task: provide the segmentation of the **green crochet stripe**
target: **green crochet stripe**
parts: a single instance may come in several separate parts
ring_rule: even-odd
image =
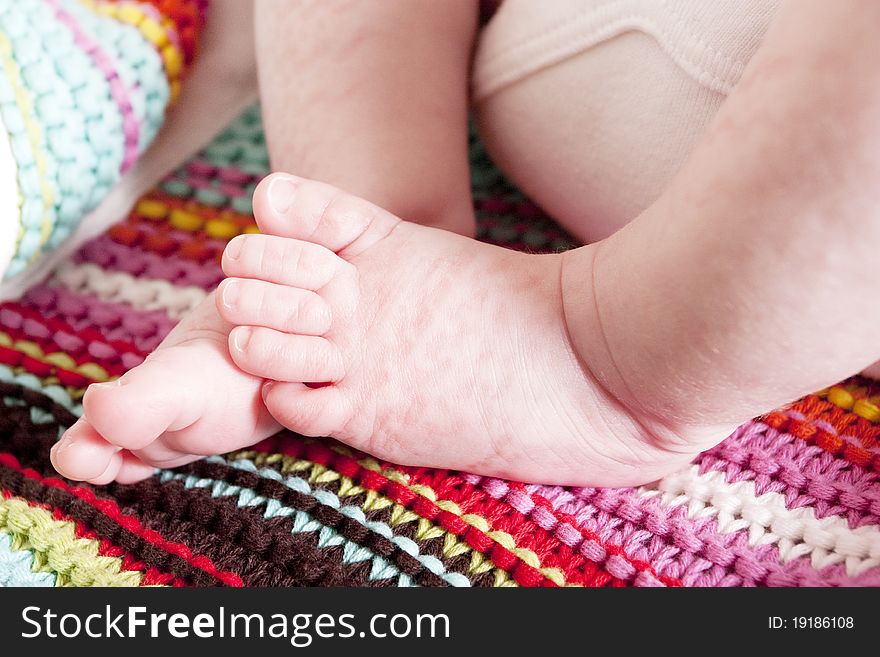
[[[8,534],[0,531],[0,587],[54,587],[58,576],[53,572],[34,572],[35,554],[29,549],[14,549],[12,545],[12,537]]]

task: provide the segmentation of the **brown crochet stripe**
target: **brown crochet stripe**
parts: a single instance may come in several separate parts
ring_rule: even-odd
[[[423,586],[446,586],[446,581],[430,571],[420,562],[387,538],[371,530],[356,520],[344,515],[334,508],[323,504],[311,496],[291,489],[280,482],[215,462],[199,461],[186,466],[182,470],[197,477],[223,481],[232,485],[255,490],[261,496],[279,501],[284,505],[307,513],[323,525],[332,528],[345,538],[372,551],[386,559]],[[225,499],[208,497],[212,500]]]
[[[342,562],[342,546],[318,547],[318,531],[292,533],[293,519],[287,517],[263,518],[263,506],[238,507],[233,497],[212,497],[207,489],[186,488],[178,481],[162,483],[155,477],[131,486],[112,486],[109,491],[127,511],[142,518],[151,527],[175,540],[181,537],[220,566],[237,572],[247,586],[394,586],[395,580],[369,580],[371,563],[346,564]]]
[[[369,576],[372,563],[345,564],[342,560],[342,546],[318,547],[318,531],[292,533],[293,519],[288,517],[263,518],[264,507],[238,507],[233,497],[212,497],[207,489],[186,489],[180,481],[162,483],[155,477],[131,486],[112,485],[109,491],[128,512],[143,518],[148,525],[173,540],[186,539],[188,544],[214,561],[218,566],[237,572],[248,586],[396,586],[396,579],[370,581]],[[224,537],[221,543],[216,536]]]
[[[492,587],[496,581],[492,570],[475,574],[471,572],[471,551],[450,557],[444,553],[444,542],[447,532],[441,528],[443,535],[427,538],[419,535],[419,521],[429,522],[433,528],[439,525],[420,517],[416,520],[392,524],[393,503],[379,509],[363,509],[367,501],[368,490],[364,489],[355,494],[340,495],[340,479],[310,481],[309,485],[314,489],[325,490],[339,496],[345,504],[361,507],[368,520],[383,522],[391,528],[395,535],[403,536],[417,543],[422,554],[433,556],[442,562],[448,571],[459,573],[469,578],[474,587]],[[259,467],[270,468],[286,476],[297,473],[283,472],[280,463],[266,458],[270,454],[256,454],[251,460]],[[274,497],[273,495],[260,492],[268,497]],[[229,470],[237,471],[233,467]]]

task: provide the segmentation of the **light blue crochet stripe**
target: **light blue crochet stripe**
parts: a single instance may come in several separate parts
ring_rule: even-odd
[[[170,97],[170,87],[161,57],[154,46],[148,41],[137,27],[117,20],[112,17],[98,14],[85,7],[79,0],[61,0],[65,10],[77,19],[82,30],[90,35],[112,59],[117,73],[125,85],[136,117],[140,125],[139,152],[143,152],[150,143],[161,125]]]
[[[334,530],[324,526],[307,513],[282,505],[279,501],[258,495],[254,490],[231,485],[226,482],[167,471],[162,471],[159,478],[163,481],[176,480],[182,481],[187,488],[209,488],[213,497],[228,496],[237,496],[239,506],[253,506],[266,505],[265,517],[295,516],[294,532],[315,531],[338,538],[338,544],[346,543],[344,560],[348,563],[374,558],[374,566],[371,579],[387,578],[389,572],[399,572],[395,567],[371,551],[348,541]],[[237,469],[256,473],[263,477],[278,481],[290,489],[311,496],[320,503],[334,508],[344,515],[355,520],[370,530],[387,538],[403,550],[418,560],[429,570],[454,586],[470,586],[469,578],[459,573],[447,572],[443,563],[432,555],[421,555],[417,544],[404,536],[395,535],[390,526],[383,522],[367,520],[363,510],[355,506],[341,504],[339,497],[329,491],[312,489],[308,482],[300,477],[290,476],[285,477],[271,468],[257,468],[254,463],[246,459],[229,462],[220,457],[211,457],[207,461],[226,464]],[[408,576],[400,574],[401,587],[405,577],[409,585],[415,585]],[[379,565],[385,571],[376,575],[377,560]]]
[[[75,416],[80,417],[83,412],[82,405],[73,401],[63,387],[55,385],[46,386],[40,379],[30,373],[15,374],[8,366],[0,364],[0,381],[18,384],[43,394],[69,410]],[[38,408],[32,407],[31,412],[32,418],[35,423],[46,423],[54,421],[50,413]],[[3,401],[7,406],[20,405],[25,402],[7,396]]]
[[[51,572],[33,572],[34,554],[29,550],[16,550],[12,548],[11,536],[0,531],[0,587],[54,587],[56,583],[56,574]]]
[[[42,223],[44,214],[42,195],[40,189],[41,182],[36,163],[36,155],[26,133],[25,117],[39,123],[33,111],[30,116],[24,117],[16,102],[14,89],[7,76],[0,71],[0,110],[4,126],[8,133],[18,172],[18,183],[21,204],[19,218],[25,231],[3,278],[9,278],[24,269],[30,260],[40,249]],[[39,45],[30,38],[31,27],[27,15],[21,11],[22,4],[14,0],[0,0],[0,21],[4,34],[12,46],[20,84],[25,88],[29,87],[23,64],[38,64],[42,56]],[[51,158],[43,147],[43,154],[47,161],[46,182],[55,189]],[[4,217],[3,221],[13,221],[12,217]]]
[[[59,77],[55,96],[47,96],[43,118],[48,123],[57,124],[59,112],[69,114],[71,119],[53,128],[50,145],[59,161],[58,181],[61,194],[59,201],[59,226],[53,234],[49,247],[56,248],[73,232],[88,212],[101,202],[118,179],[124,152],[124,136],[121,111],[112,95],[109,81],[87,53],[76,43],[74,30],[56,17],[55,7],[40,0],[51,26],[52,38],[42,41],[49,61],[54,61]],[[78,30],[92,37],[67,3],[59,2],[60,9],[76,19]]]

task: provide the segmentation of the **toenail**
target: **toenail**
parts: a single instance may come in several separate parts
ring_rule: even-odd
[[[289,178],[282,176],[277,176],[270,182],[268,190],[268,197],[270,205],[275,212],[282,214],[286,214],[292,203],[296,188],[293,182]]]
[[[236,301],[240,295],[240,282],[228,279],[224,284],[221,296],[222,305],[228,309],[232,309]]]
[[[250,339],[252,331],[250,327],[239,327],[234,330],[233,341],[234,347],[239,351],[244,352]]]
[[[242,237],[236,237],[227,244],[224,251],[226,257],[231,260],[237,260],[241,252],[243,239]]]

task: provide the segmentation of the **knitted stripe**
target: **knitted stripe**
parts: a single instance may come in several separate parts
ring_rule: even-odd
[[[29,549],[13,549],[11,536],[0,531],[0,587],[50,587],[55,586],[56,576],[54,572],[34,572],[34,566],[35,554]]]
[[[58,422],[66,426],[64,421],[73,422],[82,412],[82,406],[72,399],[69,390],[53,384],[48,384],[33,375],[26,373],[17,374],[7,366],[0,365],[0,396],[21,402],[30,407],[46,411]],[[56,409],[60,409],[63,419],[59,420],[57,415],[52,412]]]
[[[263,448],[298,457],[302,454],[310,460],[335,469],[356,480],[361,486],[382,492],[398,503],[429,520],[436,521],[453,534],[460,536],[474,550],[484,553],[498,566],[509,571],[517,582],[525,586],[546,585],[554,586],[566,584],[564,574],[556,568],[541,568],[540,559],[531,550],[518,547],[512,537],[505,532],[494,531],[482,515],[464,513],[452,500],[437,499],[436,493],[427,486],[410,486],[406,477],[401,472],[383,471],[375,460],[367,458],[360,461],[338,454],[320,444],[277,440],[265,444]],[[615,578],[599,570],[585,574],[587,585],[599,586],[613,584]]]
[[[414,584],[395,567],[385,568],[348,536],[366,536],[362,526],[359,535],[355,533],[359,525],[350,519],[340,522],[331,514],[317,513],[311,523],[303,515],[265,517],[266,507],[239,506],[233,497],[212,497],[208,490],[197,488],[187,489],[180,480],[161,483],[155,477],[131,486],[112,486],[107,490],[129,512],[147,520],[150,526],[167,538],[186,542],[220,568],[235,572],[246,586],[289,586],[322,585],[393,586]],[[423,579],[430,576],[432,585],[443,584],[442,580],[427,572]]]
[[[96,327],[107,342],[129,343],[135,353],[146,355],[157,347],[162,338],[170,332],[175,323],[162,309],[149,312],[139,312],[125,304],[106,302],[91,296],[79,295],[59,286],[38,285],[31,289],[21,302],[25,308],[37,311],[44,318],[62,320],[78,333],[69,335],[55,331],[55,341],[64,340],[64,348],[77,354],[79,348],[79,331],[86,331],[92,326]]]
[[[89,360],[78,363],[69,355],[56,351],[46,351],[36,342],[22,338],[23,332],[11,330],[9,331],[0,331],[0,363],[10,366],[20,366],[39,377],[56,376],[63,385],[82,387],[93,382],[103,382],[120,375],[124,370],[120,364],[111,365],[109,370]]]
[[[180,81],[184,58],[173,21],[164,18],[151,6],[135,2],[95,2],[91,0],[80,0],[83,5],[96,12],[136,27],[153,47],[161,58],[166,76],[169,82],[171,103],[175,102],[180,90]]]
[[[522,484],[472,475],[462,475],[463,479],[495,499],[503,500],[519,513],[528,518],[538,527],[561,543],[556,549],[562,553],[555,558],[562,563],[571,563],[576,553],[601,566],[620,579],[630,581],[637,586],[681,586],[681,582],[675,578],[658,574],[648,561],[629,555],[625,546],[606,541],[597,533],[578,525],[572,516],[558,511],[549,501]],[[562,545],[568,547],[571,551],[563,551]],[[548,540],[547,545],[553,545],[553,540]]]
[[[817,392],[816,395],[845,410],[850,410],[857,415],[876,423],[880,422],[880,393],[880,389],[875,385],[866,386],[860,385],[856,382],[846,382],[826,390]]]
[[[276,488],[273,495],[257,493],[253,487],[234,485],[221,480],[184,474],[164,473],[159,481],[179,480],[188,488],[209,488],[213,497],[235,496],[238,506],[265,506],[264,517],[293,516],[292,533],[320,531],[320,545],[336,544],[344,546],[343,563],[356,563],[368,560],[372,562],[370,579],[383,579],[394,576],[405,577],[398,583],[405,586],[426,573],[431,573],[456,586],[470,586],[468,579],[457,573],[446,573],[442,562],[430,556],[419,558],[417,545],[402,537],[394,537],[391,527],[383,523],[369,522],[360,508],[340,504],[338,497],[320,491],[314,494],[306,480],[290,476],[279,484],[294,494]],[[357,541],[348,540],[337,529],[336,519],[341,522],[352,519],[368,532]],[[407,561],[418,569],[413,573],[401,573],[397,562],[403,554],[410,557]],[[390,542],[380,556],[366,546],[379,541],[383,538]],[[247,460],[238,460],[232,464],[234,468],[244,468]],[[290,505],[278,502],[292,497],[296,500]],[[313,513],[301,510],[297,507],[314,509]],[[265,475],[275,471],[267,470],[260,474]],[[255,477],[254,486],[262,483]],[[320,515],[323,521],[318,521],[315,514]],[[410,559],[415,559],[418,564],[412,564]],[[430,578],[428,583],[434,583],[434,578]],[[260,488],[272,488],[263,484]],[[338,513],[338,517],[329,519]],[[233,477],[238,480],[245,478]]]
[[[420,545],[422,552],[432,554],[443,562],[447,568],[466,575],[475,586],[518,586],[505,571],[494,566],[491,561],[439,525],[420,516],[374,490],[361,487],[351,478],[306,459],[296,459],[287,455],[245,451],[228,455],[229,459],[246,459],[258,466],[268,466],[283,474],[297,473],[314,488],[321,488],[362,508],[369,518],[381,521],[391,526],[396,534],[407,537]]]
[[[99,541],[77,537],[73,523],[56,520],[48,510],[29,505],[25,500],[14,498],[4,491],[0,491],[0,532],[6,532],[11,536],[13,548],[34,550],[34,571],[53,572],[57,574],[56,586],[139,586],[143,578],[140,572],[123,569],[121,559],[99,555]]]
[[[119,374],[141,363],[147,352],[140,350],[137,346],[126,340],[109,338],[99,327],[82,329],[78,331],[69,323],[59,318],[47,318],[40,312],[16,302],[0,303],[0,325],[13,340],[34,340],[45,353],[64,351],[66,368],[84,362],[94,362],[111,372],[120,368]]]
[[[458,573],[448,573],[442,561],[430,555],[421,555],[417,544],[407,538],[395,535],[391,526],[386,523],[368,520],[361,507],[342,504],[338,496],[326,490],[315,491],[304,478],[293,476],[283,477],[280,473],[270,468],[258,468],[250,459],[238,458],[226,465],[222,459],[215,457],[206,460],[202,463],[219,464],[219,471],[193,465],[194,470],[202,472],[209,471],[217,478],[166,472],[160,478],[160,482],[175,479],[183,480],[186,487],[211,487],[213,496],[236,495],[239,499],[239,506],[267,505],[266,517],[304,513],[312,520],[308,510],[323,507],[325,515],[333,508],[341,515],[354,520],[377,535],[369,540],[383,545],[383,558],[393,561],[404,553],[421,564],[420,570],[425,569],[454,586],[470,586],[468,579]],[[408,566],[415,566],[409,559],[404,559]],[[385,539],[394,545],[386,545],[379,537]],[[261,493],[255,492],[258,486]],[[273,485],[270,481],[281,485]]]
[[[179,39],[185,66],[189,66],[196,55],[200,33],[205,16],[208,12],[209,0],[145,0],[139,5],[145,10],[151,6],[156,13],[169,21],[175,26],[175,33]],[[108,4],[125,4],[129,0],[107,0]]]
[[[52,282],[78,294],[94,296],[99,299],[116,303],[126,303],[136,310],[147,311],[158,309],[164,310],[173,319],[178,319],[195,308],[206,298],[207,294],[204,289],[194,286],[175,286],[167,281],[140,276],[135,277],[123,272],[107,272],[95,265],[87,263],[80,264],[66,263],[58,268]]]
[[[96,527],[89,522],[97,516],[105,517],[113,527],[113,534],[120,534],[122,538],[106,537],[150,564],[167,570],[184,580],[203,585],[221,583],[233,586],[242,586],[241,577],[231,572],[218,570],[209,559],[201,555],[194,555],[186,545],[166,539],[152,529],[145,528],[137,518],[123,513],[112,499],[98,497],[91,489],[69,485],[56,477],[44,478],[32,469],[21,467],[13,454],[0,452],[0,486],[13,494],[52,505],[54,500],[64,503],[71,516],[97,531]],[[157,550],[164,552],[161,561],[168,563],[167,568],[145,556]],[[105,536],[107,531],[102,527],[100,531]]]
[[[632,558],[651,563],[659,576],[676,578],[686,586],[734,586],[764,584],[774,581],[787,581],[789,585],[798,585],[798,580],[792,581],[786,570],[778,567],[778,554],[773,546],[750,546],[746,535],[741,533],[724,535],[717,532],[714,518],[689,519],[685,507],[664,505],[655,497],[646,498],[639,495],[637,489],[594,489],[528,485],[527,489],[532,497],[548,504],[555,512],[583,530],[593,532],[609,543],[622,546]],[[754,571],[750,566],[755,560],[776,566],[767,573],[767,582],[750,579]]]
[[[19,183],[19,168],[9,140],[10,136],[6,131],[3,121],[4,110],[2,100],[3,92],[0,90],[0,215],[7,218],[0,226],[0,271],[5,271],[14,256],[17,243],[19,239],[22,229],[20,222],[16,222],[12,217],[21,216],[20,208],[24,201],[23,195]],[[0,89],[5,86],[4,71],[0,68]]]
[[[106,62],[100,65],[105,76],[112,70],[110,80],[115,73],[118,84],[124,86],[132,111],[131,117],[137,122],[137,132],[134,134],[134,125],[122,124],[127,145],[131,136],[136,136],[131,153],[133,159],[150,144],[161,123],[170,100],[170,90],[169,81],[165,73],[162,59],[153,46],[137,28],[109,17],[101,15],[88,8],[79,0],[54,0],[62,3],[66,12],[75,19],[82,32],[92,39],[107,56]]]
[[[148,566],[105,539],[101,539],[93,532],[80,523],[73,521],[60,510],[47,508],[54,521],[73,526],[76,538],[97,543],[97,555],[104,558],[100,565],[108,565],[106,558],[113,558],[117,562],[120,570],[132,572],[142,586],[163,586],[168,585],[181,586],[182,582],[169,574]],[[80,551],[80,559],[68,551],[68,555],[71,567],[76,566],[81,568],[79,578],[88,577],[89,562],[94,561],[94,553],[93,546],[87,546],[84,552]],[[11,525],[18,529],[25,529],[31,524],[46,526],[50,522],[45,516],[27,517],[28,514],[19,514]],[[68,542],[69,535],[65,532],[42,533],[42,537],[50,550],[61,543]],[[107,578],[99,573],[98,577],[92,585],[98,585],[97,581]],[[117,572],[112,564],[109,567],[111,576]],[[117,582],[117,584],[128,584],[128,582]],[[35,536],[32,529],[31,537]],[[84,563],[86,568],[82,569]]]
[[[66,11],[59,0],[46,0],[53,9],[60,22],[68,27],[74,36],[75,43],[86,53],[97,68],[106,78],[110,89],[110,93],[116,104],[122,118],[124,141],[124,152],[119,171],[124,172],[132,166],[137,158],[140,133],[140,123],[134,112],[127,88],[120,78],[115,68],[112,57],[103,49],[97,41],[82,29],[75,17]]]
[[[782,494],[770,492],[756,496],[754,484],[748,480],[731,484],[725,481],[724,473],[712,471],[701,474],[697,465],[666,477],[654,486],[642,489],[649,495],[654,491],[661,494],[664,505],[686,505],[689,517],[717,517],[717,530],[723,533],[748,531],[750,545],[778,543],[780,558],[785,562],[806,555],[810,556],[814,568],[819,569],[845,561],[847,575],[855,576],[880,564],[880,529],[875,525],[868,525],[855,529],[849,528],[845,520],[834,516],[818,519],[812,508],[788,509]]]
[[[73,259],[78,263],[91,263],[108,270],[128,273],[134,276],[144,276],[154,279],[161,279],[182,286],[196,285],[207,291],[216,286],[223,277],[219,264],[212,261],[202,263],[180,260],[172,261],[156,253],[145,253],[141,250],[126,246],[115,241],[105,235],[87,244]]]
[[[21,219],[22,227],[16,247],[16,254],[4,277],[9,277],[21,269],[48,239],[54,222],[54,191],[52,185],[47,179],[47,165],[42,132],[34,117],[33,101],[29,92],[22,83],[17,63],[13,58],[13,46],[4,32],[0,32],[0,54],[5,75],[0,76],[0,87],[10,85],[8,90],[0,88],[0,95],[5,101],[0,105],[6,129],[11,131],[13,126],[21,125],[21,132],[13,133],[10,140],[18,165],[18,187],[22,197]],[[9,13],[13,8],[4,4],[0,13]]]
[[[537,568],[560,585],[568,584],[595,585],[595,565],[598,561],[560,545],[548,531],[509,504],[501,495],[495,496],[489,495],[457,473],[430,471],[418,468],[398,468],[408,474],[410,489],[434,500],[439,507],[465,518],[477,517],[485,520],[485,532],[492,538]],[[612,575],[620,581],[632,581],[639,572],[628,563],[624,551],[617,550],[616,558],[604,560],[602,573]],[[641,582],[646,585],[661,586],[672,582],[662,582],[650,577],[651,573],[643,573],[649,580]],[[620,567],[616,560],[621,560],[629,567]],[[643,564],[641,570],[647,570],[647,564]]]
[[[740,428],[722,444],[702,454],[697,461],[701,474],[711,470],[723,472],[730,483],[746,480],[754,481],[756,494],[761,495],[767,492],[782,493],[788,509],[811,506],[818,518],[835,515],[845,517],[852,528],[868,525],[877,525],[880,520],[880,476],[874,471],[835,458],[820,448],[790,434],[781,432],[760,422],[751,422]]]

